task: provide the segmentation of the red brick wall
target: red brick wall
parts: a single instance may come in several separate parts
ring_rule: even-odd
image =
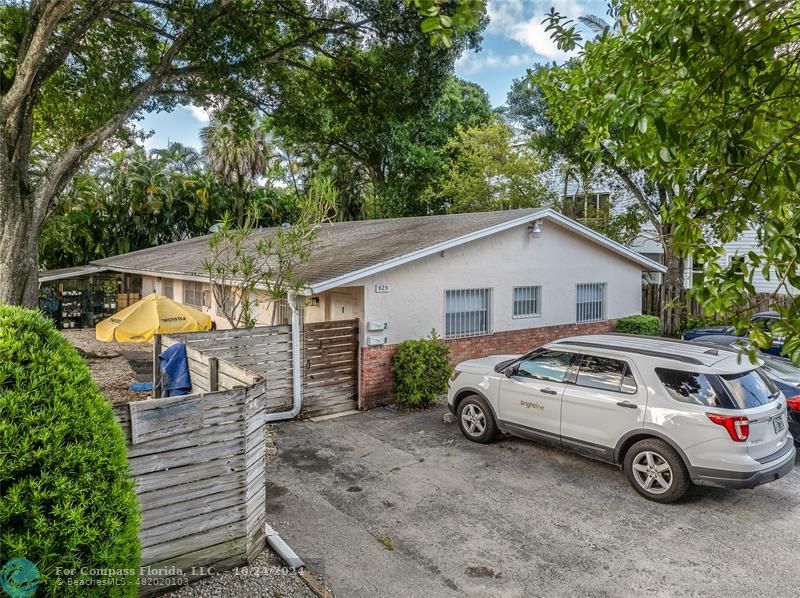
[[[497,354],[518,354],[525,353],[541,345],[563,337],[608,332],[614,330],[614,320],[587,324],[574,324],[544,327],[499,332],[489,335],[444,341],[451,347],[453,364],[466,360]],[[392,359],[398,345],[361,346],[359,409],[367,409],[392,402]]]

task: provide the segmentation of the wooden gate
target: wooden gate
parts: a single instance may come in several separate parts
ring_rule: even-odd
[[[303,417],[311,417],[332,414],[357,408],[358,382],[358,319],[304,324],[303,332]]]

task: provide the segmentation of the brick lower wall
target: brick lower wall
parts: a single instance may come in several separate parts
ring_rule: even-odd
[[[595,323],[552,326],[499,332],[489,335],[444,341],[451,347],[452,355],[451,362],[455,364],[465,360],[497,354],[518,354],[525,353],[541,345],[560,338],[585,334],[595,334],[613,331],[615,321],[605,321]],[[394,398],[392,394],[393,377],[392,372],[392,359],[399,345],[361,346],[359,409],[367,409],[392,402]]]

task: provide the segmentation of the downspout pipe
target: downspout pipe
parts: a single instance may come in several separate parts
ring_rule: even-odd
[[[270,525],[265,523],[264,525],[265,531],[266,541],[284,561],[291,570],[295,571],[301,569],[305,566],[303,562]]]
[[[297,307],[297,296],[293,293],[289,293],[288,300],[291,312],[291,333],[292,355],[292,376],[293,404],[291,410],[282,412],[271,413],[266,415],[266,422],[282,421],[295,418],[300,413],[302,406],[302,377],[301,354],[301,322],[300,311]]]

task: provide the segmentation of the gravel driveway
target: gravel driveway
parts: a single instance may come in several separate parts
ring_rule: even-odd
[[[268,467],[268,521],[317,574],[326,577],[337,597],[540,596],[797,596],[800,580],[795,547],[800,535],[800,472],[754,490],[694,489],[680,504],[660,505],[638,497],[617,468],[524,440],[508,438],[487,446],[467,442],[454,424],[442,424],[443,409],[402,415],[385,408],[323,422],[292,422],[277,426],[278,458]]]

